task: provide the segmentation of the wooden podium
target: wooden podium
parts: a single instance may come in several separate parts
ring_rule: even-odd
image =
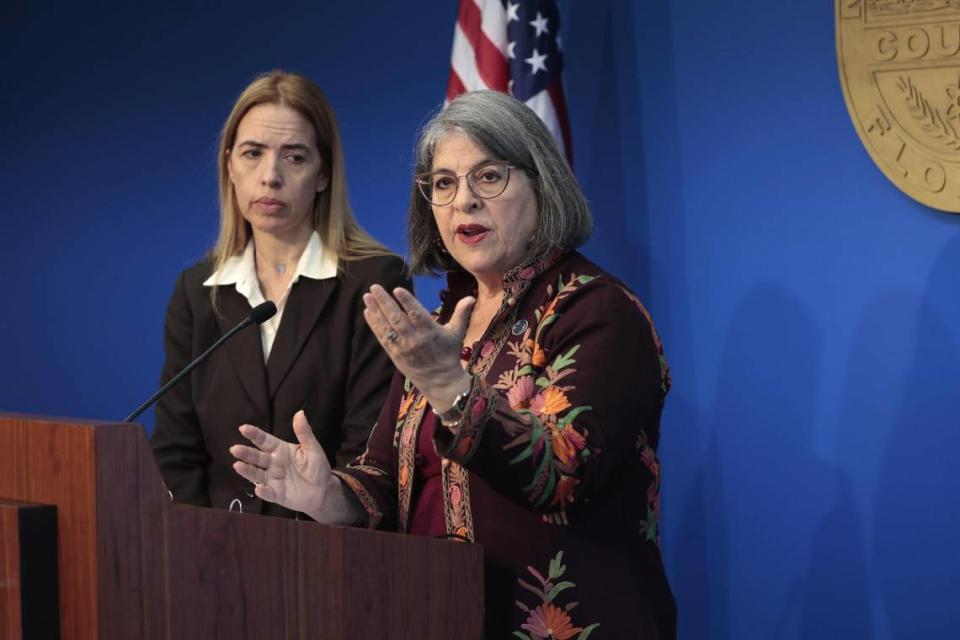
[[[424,639],[480,638],[483,612],[483,551],[476,545],[171,504],[142,429],[134,425],[85,422],[0,413],[0,638],[47,637],[57,629],[63,639],[313,638]]]

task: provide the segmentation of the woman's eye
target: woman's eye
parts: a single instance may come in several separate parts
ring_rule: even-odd
[[[261,151],[257,149],[247,149],[241,153],[241,156],[247,158],[251,158],[251,159],[260,157]]]
[[[301,164],[306,161],[305,156],[298,154],[292,154],[287,156],[288,160],[294,164]]]
[[[497,169],[489,168],[485,168],[479,172],[478,180],[481,182],[494,183],[502,179],[502,173]]]
[[[450,176],[439,176],[434,179],[433,188],[436,190],[443,190],[447,189],[452,188],[454,181]]]

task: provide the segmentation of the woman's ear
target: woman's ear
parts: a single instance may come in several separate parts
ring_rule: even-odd
[[[235,185],[235,181],[234,174],[232,166],[231,157],[231,149],[227,148],[224,152],[225,157],[225,161],[228,172],[228,176],[231,183]]]
[[[321,193],[325,191],[329,185],[329,178],[327,175],[326,171],[321,170],[319,174],[317,179],[316,190],[317,193]]]

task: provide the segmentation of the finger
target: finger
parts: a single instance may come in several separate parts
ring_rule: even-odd
[[[378,337],[382,337],[391,328],[387,320],[381,311],[373,295],[369,293],[365,293],[362,298],[365,306],[364,311],[364,316],[372,332]]]
[[[368,309],[364,309],[363,315],[375,338],[390,358],[393,358],[392,350],[396,346],[394,341],[390,341],[388,338],[392,329],[383,329],[378,327],[378,323],[373,319],[374,313]]]
[[[248,440],[261,450],[270,453],[277,449],[283,442],[283,441],[253,425],[245,424],[239,427],[240,433]]]
[[[364,318],[371,330],[371,331],[381,346],[392,359],[400,337],[400,332],[394,329],[386,320],[378,309],[368,307],[363,310]]]
[[[277,495],[275,490],[267,484],[255,484],[254,489],[256,496],[267,502],[277,502]]]
[[[233,463],[234,470],[241,476],[250,482],[259,485],[267,482],[269,477],[266,471],[259,467],[238,460]]]
[[[308,421],[303,410],[299,410],[294,416],[293,421],[293,430],[296,437],[301,446],[307,450],[323,453],[322,447],[316,437],[311,426]]]
[[[452,331],[459,341],[463,341],[476,300],[475,298],[468,296],[458,301],[450,319],[445,326]]]
[[[373,297],[376,304],[379,308],[380,312],[392,328],[402,335],[410,330],[410,322],[405,312],[382,286],[374,284],[370,289],[370,293]]]
[[[412,293],[404,288],[398,287],[393,290],[394,297],[399,302],[407,316],[412,327],[418,328],[434,322],[430,313],[426,310]]]
[[[229,452],[238,460],[259,468],[265,469],[269,467],[272,459],[270,455],[257,449],[240,444],[229,447]]]

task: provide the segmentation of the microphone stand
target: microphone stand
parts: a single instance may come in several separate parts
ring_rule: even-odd
[[[128,423],[132,421],[148,408],[159,398],[204,360],[207,356],[240,330],[252,324],[261,324],[276,313],[276,306],[271,302],[267,301],[254,308],[248,316],[222,336],[205,351],[190,363],[121,422]]]
[[[253,323],[252,319],[248,317],[234,327],[215,342],[204,352],[194,360],[143,403],[122,421],[125,423],[131,422],[148,408],[171,387],[172,387],[204,360],[210,353],[216,349],[224,342],[240,330]]]

